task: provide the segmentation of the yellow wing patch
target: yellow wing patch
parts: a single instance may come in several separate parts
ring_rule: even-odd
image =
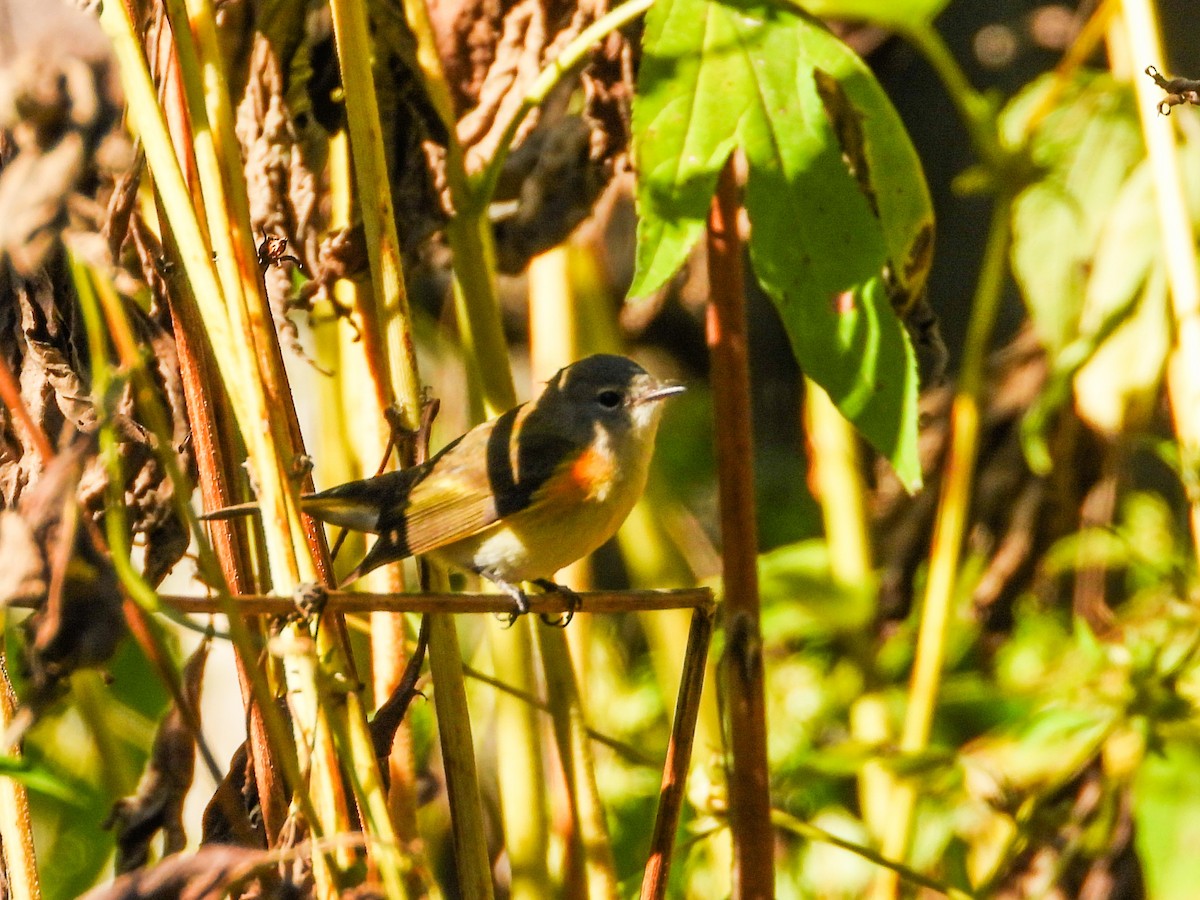
[[[416,487],[410,497],[410,503],[405,514],[405,539],[410,552],[418,554],[473,536],[497,521],[495,502],[485,480],[466,472],[452,471],[439,472]]]

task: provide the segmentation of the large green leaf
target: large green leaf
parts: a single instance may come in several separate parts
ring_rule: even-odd
[[[892,304],[903,307],[923,287],[932,241],[932,212],[919,163],[893,107],[861,61],[821,25],[787,9],[696,0],[661,0],[648,13],[634,114],[639,210],[637,268],[630,296],[646,295],[664,283],[681,265],[702,234],[719,171],[736,147],[744,152],[749,167],[745,201],[751,224],[750,247],[755,273],[778,307],[801,368],[827,391],[842,411],[890,461],[908,487],[920,485],[916,451],[916,370],[912,349]]]
[[[816,16],[833,19],[860,20],[880,25],[896,27],[908,27],[930,22],[948,4],[949,0],[795,0],[803,9]]]

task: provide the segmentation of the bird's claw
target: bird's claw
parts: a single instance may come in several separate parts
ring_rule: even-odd
[[[515,610],[510,612],[501,612],[496,614],[497,618],[504,623],[505,628],[511,627],[519,617],[531,611],[528,598],[524,591],[517,585],[502,579],[487,571],[480,571],[476,573],[485,578],[493,584],[503,593],[512,599],[515,605]]]
[[[516,607],[513,611],[505,613],[497,613],[497,617],[503,622],[506,629],[512,627],[519,618],[530,611],[530,606],[528,598],[524,591],[516,588],[510,595],[514,601]]]
[[[579,594],[572,590],[547,579],[536,579],[531,582],[547,593],[556,593],[562,596],[567,608],[565,615],[558,616],[551,618],[547,613],[540,616],[543,622],[554,627],[565,627],[572,621],[574,614],[582,607],[582,599]],[[510,612],[497,614],[498,618],[503,621],[506,628],[512,626],[518,618],[530,612],[530,602],[525,592],[517,585],[499,578],[485,571],[477,573],[491,581],[501,591],[514,601],[515,609]]]
[[[575,614],[582,606],[582,599],[579,594],[569,588],[546,579],[536,579],[533,583],[547,593],[557,593],[562,596],[567,608],[565,615],[560,615],[553,618],[546,614],[540,616],[541,620],[547,625],[564,628],[569,625]]]

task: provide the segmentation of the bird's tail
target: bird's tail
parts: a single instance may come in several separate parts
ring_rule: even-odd
[[[394,533],[382,533],[360,563],[350,572],[340,580],[339,587],[343,587],[382,565],[398,561],[410,556],[411,552],[403,542],[396,540]]]

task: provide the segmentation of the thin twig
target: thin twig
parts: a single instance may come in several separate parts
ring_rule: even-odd
[[[550,714],[551,710],[549,704],[533,694],[465,664],[463,670],[465,675],[517,699],[540,712]],[[606,747],[633,764],[648,767],[657,768],[656,762],[633,746],[603,733],[589,726],[585,729],[588,737],[596,743]]]
[[[347,613],[378,611],[417,613],[436,612],[459,614],[510,613],[514,611],[514,601],[502,595],[487,593],[432,592],[428,593],[367,593],[331,591],[327,595],[326,610]],[[581,613],[610,614],[627,612],[693,608],[714,609],[713,594],[707,587],[666,591],[584,592],[578,595],[582,600]],[[296,611],[293,597],[254,594],[232,596],[241,615],[287,615]],[[158,599],[186,614],[217,614],[227,611],[216,597],[198,597],[162,594]],[[567,601],[557,593],[528,595],[530,615],[563,615],[568,609]]]
[[[975,895],[937,881],[899,862],[889,859],[871,848],[847,840],[793,816],[781,810],[773,809],[771,815],[773,824],[808,841],[826,843],[852,853],[889,870],[911,883],[946,896],[954,900],[969,900]]]
[[[985,364],[1002,295],[1011,236],[1011,196],[1005,191],[995,201],[988,240],[972,309],[959,380],[951,411],[951,439],[933,534],[928,575],[900,747],[902,752],[916,754],[926,747],[934,717],[945,658],[947,630],[950,623],[978,453]],[[882,851],[889,859],[904,860],[908,854],[917,786],[911,779],[895,784],[889,810],[888,829],[882,839]],[[879,890],[894,893],[895,884],[883,879]]]
[[[660,792],[660,802],[651,843],[651,851],[645,871],[641,893],[642,900],[661,900],[666,894],[677,829],[685,792],[701,699],[709,645],[713,627],[713,615],[699,607],[693,614],[673,724]]]

